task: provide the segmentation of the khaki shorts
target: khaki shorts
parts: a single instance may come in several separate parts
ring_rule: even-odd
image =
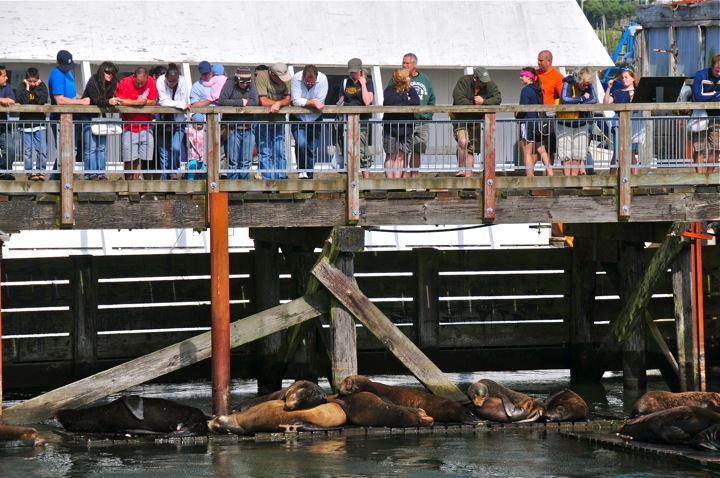
[[[136,133],[128,130],[123,132],[122,141],[122,157],[124,162],[128,162],[136,160],[149,161],[153,160],[154,142],[153,130],[149,128]]]
[[[416,123],[414,127],[413,136],[413,152],[418,153],[425,154],[429,140],[429,125],[426,123]]]
[[[691,138],[694,152],[716,151],[720,151],[720,120],[711,121],[707,130],[697,133],[691,133]]]
[[[454,136],[458,144],[465,139],[469,142],[467,148],[468,153],[479,153],[482,145],[482,124],[474,124],[469,122],[467,123],[460,123],[454,126]]]

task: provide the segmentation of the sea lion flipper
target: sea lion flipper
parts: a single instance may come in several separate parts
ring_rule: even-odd
[[[652,428],[656,428],[651,426],[651,429],[653,431],[660,437],[667,443],[671,444],[680,443],[684,443],[693,437],[680,428],[676,426],[670,426],[668,427],[657,427],[654,431]]]
[[[123,396],[121,400],[124,405],[126,406],[133,416],[139,420],[144,420],[144,410],[143,401],[142,397],[135,395],[128,396]]]
[[[496,398],[500,398],[502,402],[503,406],[508,417],[513,418],[516,413],[516,409],[515,404],[511,402],[509,398],[508,399],[505,395],[499,394],[497,395],[500,395]]]

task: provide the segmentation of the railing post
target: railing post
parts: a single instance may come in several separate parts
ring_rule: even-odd
[[[484,146],[483,175],[483,222],[494,222],[496,211],[496,199],[495,194],[496,172],[496,113],[487,113],[484,119]]]
[[[619,138],[618,171],[618,205],[619,209],[618,213],[619,219],[624,220],[629,219],[630,213],[632,193],[631,188],[631,161],[632,157],[631,130],[631,111],[619,111],[619,129],[618,134]]]
[[[74,223],[74,206],[73,202],[74,196],[74,127],[72,114],[63,112],[60,116],[60,143],[61,193],[60,197],[61,201],[61,219],[60,223],[61,227],[72,227]]]
[[[356,224],[360,218],[359,190],[360,166],[360,129],[359,114],[347,114],[347,136],[346,140],[347,144],[346,158],[347,176],[347,220],[348,224]]]
[[[206,190],[208,194],[215,192],[219,192],[220,162],[220,135],[219,114],[215,113],[206,113],[207,143],[207,158],[206,162],[207,172],[207,183]]]

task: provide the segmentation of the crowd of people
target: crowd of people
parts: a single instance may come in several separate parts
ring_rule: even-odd
[[[177,113],[154,115],[142,112],[122,112],[122,129],[113,129],[101,114],[76,114],[78,136],[83,141],[82,155],[86,180],[106,180],[107,135],[120,133],[125,179],[176,179],[182,159],[187,159],[188,170],[204,169],[204,114],[189,115],[191,108],[213,105],[242,107],[269,106],[269,113],[256,115],[224,114],[220,123],[225,130],[228,179],[249,179],[255,149],[262,179],[285,179],[287,175],[283,107],[291,105],[311,109],[310,113],[289,115],[300,178],[312,178],[322,131],[323,110],[329,95],[328,77],[311,64],[292,76],[284,63],[255,67],[254,75],[249,67],[239,66],[229,79],[222,64],[203,61],[197,66],[200,77],[189,90],[175,63],[149,70],[143,66],[120,80],[118,67],[111,61],[102,62],[81,93],[77,93],[73,71],[77,66],[70,52],[62,49],[56,56],[57,63],[45,85],[35,67],[28,68],[22,84],[16,90],[9,85],[6,68],[0,65],[0,107],[16,104],[43,105],[50,101],[51,105],[142,106],[165,106],[177,109]],[[561,164],[565,175],[585,175],[592,113],[563,111],[551,120],[551,114],[528,112],[515,113],[520,125],[520,144],[526,175],[533,176],[537,160],[541,161],[548,176],[553,175],[553,168]],[[565,76],[553,67],[553,54],[546,49],[538,53],[537,67],[523,67],[519,78],[523,85],[519,105],[594,104],[599,100],[594,87],[596,75],[586,67]],[[386,177],[418,177],[422,156],[427,150],[432,112],[385,113],[383,124],[383,143]],[[421,106],[437,104],[431,79],[417,69],[417,55],[408,52],[384,91],[384,106]],[[45,113],[30,112],[19,115],[25,169],[31,181],[44,181],[48,158]],[[457,177],[472,177],[474,155],[481,150],[483,114],[474,112],[451,112],[458,164]],[[479,66],[458,80],[452,92],[452,105],[501,105],[502,94],[486,68]],[[338,97],[328,99],[333,105],[366,106],[374,103],[375,87],[358,57],[348,61],[348,76],[343,80]],[[691,132],[695,159],[700,173],[703,163],[716,163],[720,149],[720,109],[707,110],[706,127]],[[720,101],[720,55],[713,57],[711,67],[696,72],[692,89],[694,101]],[[628,68],[608,83],[603,103],[631,103],[639,77]],[[15,158],[16,148],[8,123],[0,125],[0,179],[13,180],[9,158]],[[360,166],[363,177],[368,178],[372,159],[368,147],[369,123],[361,121],[359,135]],[[58,177],[56,159],[50,179]],[[363,113],[359,120],[370,119],[370,113]],[[0,120],[7,120],[7,113],[0,112]],[[54,112],[49,118],[56,121],[60,116]],[[634,144],[633,165],[638,163]]]

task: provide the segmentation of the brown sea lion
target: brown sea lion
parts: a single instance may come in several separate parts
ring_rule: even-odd
[[[153,433],[164,434],[169,437],[205,436],[208,431],[206,418],[203,412],[196,408],[180,404],[169,400],[154,398],[145,398],[135,395],[128,395],[107,404],[92,407],[77,409],[62,409],[55,412],[55,417],[67,431],[85,433],[114,434],[149,434]]]
[[[251,398],[244,401],[232,408],[231,410],[235,412],[245,411],[252,407],[265,402],[273,400],[284,400],[285,394],[288,388],[284,388],[266,395]]]
[[[454,401],[423,391],[401,386],[392,386],[372,381],[363,375],[356,375],[345,378],[338,387],[339,395],[346,395],[365,391],[374,393],[382,398],[387,399],[397,405],[413,408],[421,408],[436,422],[472,424],[476,424],[479,420],[473,415],[471,411]]]
[[[652,391],[646,393],[638,399],[634,405],[630,415],[632,418],[667,409],[679,406],[691,406],[709,409],[716,412],[720,412],[720,393],[712,392],[684,392],[676,393],[664,391]]]
[[[620,429],[619,436],[649,443],[672,444],[691,444],[694,437],[704,431],[713,432],[708,428],[720,424],[720,414],[705,408],[685,406],[680,406],[640,416],[630,420]]]
[[[474,405],[472,409],[479,417],[490,420],[504,422],[531,422],[540,419],[545,409],[545,404],[525,394],[510,389],[488,379],[482,379],[469,386],[466,394]],[[490,398],[496,398],[487,405],[483,404]],[[505,412],[505,417],[501,416],[503,408]],[[496,418],[483,418],[486,416],[493,416]]]
[[[247,435],[262,432],[283,432],[281,425],[302,425],[304,429],[315,430],[341,427],[346,423],[347,417],[341,406],[337,403],[326,403],[310,409],[289,411],[284,410],[285,403],[283,400],[272,400],[257,405],[245,411],[216,417],[208,423],[211,430],[221,433],[228,432],[240,435]]]
[[[546,407],[542,415],[544,421],[558,422],[571,421],[578,421],[585,420],[589,411],[587,404],[580,396],[571,390],[567,389],[559,389],[551,392],[545,400]]]
[[[232,408],[232,411],[244,411],[259,404],[272,400],[285,400],[285,409],[289,411],[291,410],[308,409],[327,402],[327,396],[320,386],[313,382],[304,380],[298,380],[290,386],[263,396],[255,397],[244,401]]]
[[[696,434],[691,441],[691,445],[696,448],[703,450],[720,451],[720,424],[715,424]]]
[[[29,447],[42,446],[46,446],[47,444],[45,440],[39,436],[37,430],[33,428],[13,426],[4,425],[0,425],[0,448]]]
[[[284,396],[285,404],[284,409],[287,411],[309,409],[325,403],[327,403],[327,396],[320,386],[313,382],[305,380],[298,380],[291,385],[286,391]]]
[[[480,419],[503,423],[532,422],[538,420],[541,414],[541,411],[533,408],[531,402],[529,407],[517,407],[506,397],[487,397],[482,401],[482,405],[478,406],[472,402],[465,405],[472,413]],[[528,410],[533,410],[529,415]]]
[[[374,393],[366,392],[359,392],[335,397],[330,401],[340,404],[347,416],[349,424],[372,427],[387,427],[398,428],[431,426],[434,422],[433,417],[428,416],[423,409],[400,406],[384,400]]]

